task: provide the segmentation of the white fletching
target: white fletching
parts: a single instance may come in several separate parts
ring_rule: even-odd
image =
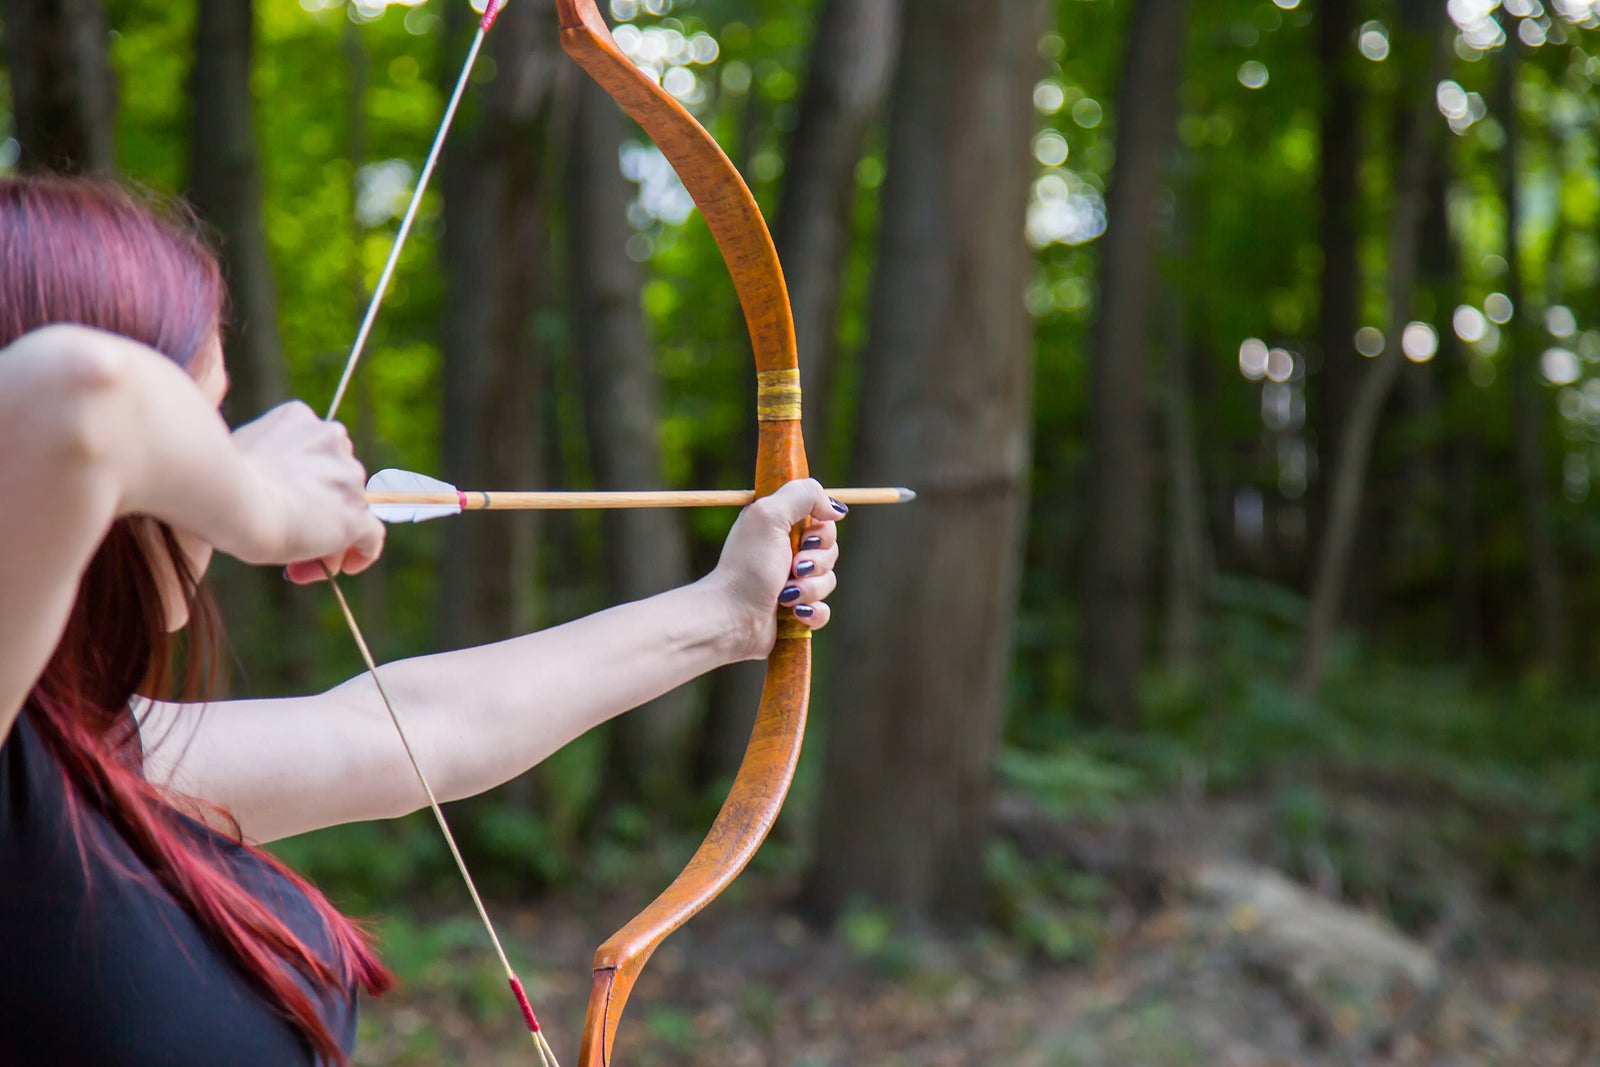
[[[366,487],[369,493],[454,494],[458,491],[452,484],[417,473],[394,468],[376,472],[369,480]],[[421,505],[413,504],[370,504],[369,510],[382,521],[389,524],[420,523],[436,519],[460,515],[462,511],[460,504]]]

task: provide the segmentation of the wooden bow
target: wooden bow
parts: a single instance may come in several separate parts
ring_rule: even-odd
[[[651,137],[673,167],[703,215],[729,267],[752,338],[757,369],[759,433],[754,489],[763,496],[808,473],[801,428],[801,397],[792,312],[779,259],[762,214],[741,175],[708,132],[675,99],[620,51],[593,0],[557,0],[564,49]],[[641,970],[660,943],[713,900],[747,866],[777,818],[795,772],[805,730],[811,675],[810,631],[784,611],[767,673],[753,736],[730,793],[707,836],[682,873],[657,899],[597,950],[579,1067],[608,1067],[620,1018]]]

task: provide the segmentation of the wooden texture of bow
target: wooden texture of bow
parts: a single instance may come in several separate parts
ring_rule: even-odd
[[[758,375],[758,450],[754,485],[760,496],[808,473],[801,429],[801,396],[792,313],[780,263],[762,214],[740,174],[708,132],[676,100],[620,51],[593,0],[557,0],[564,49],[643,128],[671,163],[705,219],[727,263],[750,330]],[[796,769],[806,724],[811,674],[810,631],[784,611],[770,659],[753,736],[730,793],[706,838],[677,879],[650,905],[597,950],[579,1067],[608,1067],[620,1018],[642,968],[662,941],[712,901],[749,863],[777,818]]]

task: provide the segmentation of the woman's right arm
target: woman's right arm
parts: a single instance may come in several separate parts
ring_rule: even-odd
[[[383,536],[359,499],[359,471],[341,427],[323,427],[303,404],[279,410],[277,435],[306,443],[263,456],[236,447],[222,418],[184,371],[158,353],[126,339],[81,327],[53,326],[31,333],[0,352],[0,726],[2,740],[64,630],[83,571],[114,519],[135,513],[154,516],[248,562],[279,564],[337,553],[352,544],[375,556]]]

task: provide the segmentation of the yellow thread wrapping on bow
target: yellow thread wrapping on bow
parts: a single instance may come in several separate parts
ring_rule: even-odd
[[[802,416],[802,396],[799,370],[794,369],[758,371],[757,417],[760,422],[782,422],[799,420]]]
[[[813,636],[813,631],[796,617],[784,613],[778,618],[777,638],[782,639],[794,639],[811,640]]]

